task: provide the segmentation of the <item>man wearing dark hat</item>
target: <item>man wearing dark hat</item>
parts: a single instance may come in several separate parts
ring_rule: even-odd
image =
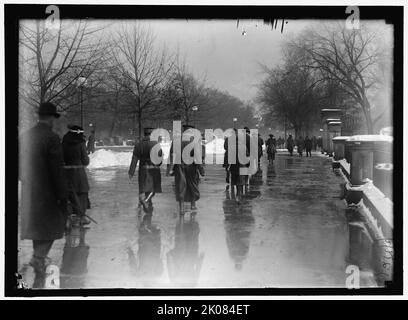
[[[39,120],[36,126],[20,136],[20,162],[19,179],[21,183],[21,200],[20,204],[21,226],[21,240],[28,239],[33,240],[33,255],[29,264],[34,268],[36,276],[34,283],[34,287],[43,287],[45,278],[45,270],[50,261],[47,257],[54,240],[62,238],[64,233],[66,218],[67,186],[63,166],[63,155],[59,136],[52,131],[55,120],[60,116],[51,102],[41,103],[38,112]]]
[[[68,126],[69,130],[64,136],[62,140],[62,144],[65,166],[65,170],[69,191],[69,199],[73,206],[73,214],[79,217],[80,224],[85,225],[90,223],[90,220],[85,215],[86,210],[90,208],[90,204],[88,196],[89,189],[89,185],[85,168],[89,163],[89,159],[85,144],[84,131],[82,127],[74,125]]]
[[[138,178],[139,190],[139,201],[145,212],[151,213],[153,209],[152,200],[153,196],[157,193],[162,193],[161,184],[161,180],[160,165],[157,165],[152,162],[150,155],[152,148],[156,146],[159,143],[155,141],[150,141],[150,135],[154,128],[144,128],[144,136],[141,142],[137,143],[134,148],[132,159],[128,173],[129,179],[133,178],[138,161],[139,163],[139,174]],[[161,157],[163,156],[161,147],[158,152],[158,156]]]
[[[167,175],[171,174],[175,176],[175,183],[176,199],[179,204],[179,211],[180,215],[184,215],[184,202],[191,202],[191,210],[197,210],[196,201],[200,199],[199,185],[200,175],[204,176],[204,170],[203,165],[194,161],[190,165],[184,162],[183,158],[179,159],[181,163],[173,163],[173,142],[170,149],[170,163],[167,168]],[[181,141],[181,154],[183,154],[183,149],[195,139],[192,135],[189,141]],[[195,127],[185,124],[187,125],[183,125],[183,133],[189,129],[193,129]],[[191,151],[190,156],[196,158],[194,154],[194,147]],[[198,148],[202,153],[202,146]],[[179,140],[182,137],[178,137]]]

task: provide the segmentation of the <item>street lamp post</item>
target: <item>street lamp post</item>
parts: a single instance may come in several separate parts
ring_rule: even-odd
[[[192,107],[193,115],[194,127],[196,127],[196,113],[198,110],[198,106],[194,106]]]
[[[236,123],[238,120],[238,119],[234,117],[233,120],[233,128],[235,128],[236,124]]]

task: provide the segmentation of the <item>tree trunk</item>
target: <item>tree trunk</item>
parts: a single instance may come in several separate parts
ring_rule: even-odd
[[[109,136],[113,136],[114,131],[116,124],[117,117],[117,113],[115,111],[111,125]]]
[[[142,116],[141,118],[142,114],[141,110],[139,107],[138,116],[138,130],[139,134],[138,135],[139,141],[141,141],[142,135]]]
[[[363,105],[362,103],[363,112],[365,117],[367,128],[367,132],[368,134],[372,134],[374,133],[373,128],[373,124],[371,116],[370,105],[367,98],[364,95]]]
[[[189,112],[188,111],[190,110],[186,109],[185,110],[185,116],[186,124],[189,125],[189,120],[190,122],[189,116]]]
[[[110,132],[110,136],[112,136],[114,131],[118,115],[117,106],[118,108],[118,98],[119,92],[116,92],[114,107],[114,112],[113,119],[111,125]]]

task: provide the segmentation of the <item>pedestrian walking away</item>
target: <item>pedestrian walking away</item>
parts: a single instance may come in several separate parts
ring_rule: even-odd
[[[137,143],[134,147],[132,158],[128,173],[130,181],[133,178],[138,161],[139,163],[138,179],[139,195],[139,203],[143,208],[146,213],[153,213],[153,206],[152,199],[156,193],[162,193],[161,182],[161,176],[160,167],[161,163],[157,164],[153,163],[150,155],[152,149],[159,143],[155,141],[150,141],[150,135],[154,128],[144,128],[144,136],[141,141]],[[157,155],[161,158],[163,155],[162,149],[159,147]]]
[[[193,141],[194,136],[190,136],[190,141],[181,141],[181,153],[177,159],[173,159],[173,142],[170,148],[170,163],[167,167],[167,171],[166,175],[171,175],[175,177],[175,187],[176,199],[179,204],[179,211],[180,215],[185,215],[184,206],[184,202],[190,202],[191,206],[191,210],[197,210],[196,203],[200,198],[199,184],[200,176],[204,176],[204,168],[200,159],[202,160],[202,155],[198,155],[194,153],[194,149],[200,150],[202,153],[202,147],[194,148],[190,151],[190,156],[194,158],[193,162],[190,164],[186,163],[181,156],[185,147]],[[187,130],[195,128],[190,125],[183,125],[183,135],[188,135]],[[179,139],[182,137],[178,137],[174,139]]]
[[[88,195],[89,189],[89,185],[85,167],[89,165],[89,159],[86,147],[86,140],[84,136],[84,131],[82,127],[74,125],[68,126],[69,130],[63,137],[62,141],[63,157],[64,157],[65,169],[69,193],[69,201],[73,204],[72,209],[72,215],[79,217],[79,221],[82,226],[90,223],[90,221],[86,216],[86,210],[90,208],[90,203]]]
[[[88,154],[96,152],[95,151],[95,130],[93,129],[88,139],[87,146],[87,150]]]
[[[312,147],[313,144],[311,139],[307,136],[306,135],[304,143],[305,145],[306,153],[306,157],[311,157],[311,153]]]
[[[20,162],[19,179],[21,183],[21,200],[20,204],[21,226],[21,240],[28,239],[33,241],[33,254],[29,264],[34,268],[35,276],[33,287],[40,288],[44,286],[46,268],[52,262],[47,256],[55,240],[63,237],[66,220],[66,209],[68,193],[64,169],[63,155],[59,136],[52,129],[54,124],[59,115],[54,104],[47,102],[40,105],[38,112],[39,120],[36,126],[29,130],[20,137]]]
[[[250,165],[250,163],[245,164],[241,164],[239,160],[239,154],[238,150],[240,150],[238,145],[239,143],[238,134],[236,134],[235,140],[236,146],[236,159],[234,164],[230,164],[229,168],[231,177],[231,186],[236,188],[236,196],[235,200],[239,205],[242,201],[244,192],[244,187],[249,183],[248,175],[244,174],[241,174],[240,169],[243,168],[248,168]],[[246,132],[246,136],[245,145],[241,146],[241,149],[245,152],[247,156],[249,156],[250,148],[250,137],[248,133],[249,129],[245,128]]]
[[[274,159],[275,161],[276,147],[276,141],[273,134],[269,134],[269,137],[266,142],[267,151],[269,164],[273,164]]]
[[[286,146],[290,154],[290,156],[293,156],[294,142],[292,135],[289,135],[289,136],[286,142]]]

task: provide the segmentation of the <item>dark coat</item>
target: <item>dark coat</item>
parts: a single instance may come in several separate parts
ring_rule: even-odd
[[[66,175],[69,188],[77,193],[87,193],[89,190],[89,185],[85,169],[85,166],[89,165],[89,159],[86,148],[85,144],[85,140],[82,134],[72,133],[74,132],[69,132],[64,135],[62,142],[62,146],[65,165],[68,167],[65,170]],[[68,168],[72,166],[75,168]]]
[[[34,127],[20,137],[20,162],[19,179],[22,183],[20,209],[21,221],[21,239],[42,240],[53,240],[62,238],[65,226],[65,217],[62,209],[57,200],[67,199],[67,186],[63,166],[63,155],[59,136],[53,132],[51,127],[44,123],[39,123]]]
[[[95,134],[93,133],[92,132],[88,139],[87,148],[86,147],[87,151],[88,151],[92,153],[95,151]]]
[[[151,141],[149,137],[144,137],[142,141],[136,144],[134,148],[133,153],[131,164],[129,170],[129,174],[134,175],[135,170],[138,162],[139,161],[138,183],[139,187],[139,194],[149,192],[162,193],[161,182],[161,178],[160,165],[156,165],[151,161],[150,154],[152,148],[159,144],[157,143],[159,142]],[[163,153],[161,147],[158,151],[158,156],[162,157]]]
[[[286,144],[288,150],[292,149],[293,151],[294,146],[294,142],[293,138],[288,138]]]
[[[195,159],[198,155],[194,155],[194,148],[190,150],[190,155],[195,160],[190,164],[185,163],[182,155],[185,147],[191,143],[188,141],[181,141],[181,154],[175,158],[175,162],[172,156],[173,154],[173,143],[171,144],[170,153],[170,164],[167,170],[169,171],[171,167],[174,172],[175,180],[175,189],[176,201],[188,201],[186,202],[196,201],[200,199],[200,193],[199,189],[200,175],[204,175],[203,165],[199,163],[196,163]]]
[[[312,140],[310,138],[306,138],[308,139],[305,139],[305,149],[309,151],[312,149]]]

